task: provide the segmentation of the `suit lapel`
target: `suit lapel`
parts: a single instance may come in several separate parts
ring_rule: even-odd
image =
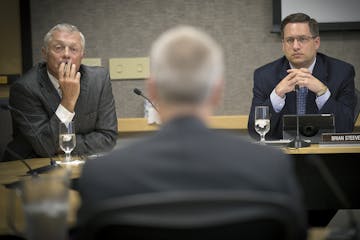
[[[45,102],[53,112],[55,112],[61,100],[59,95],[56,89],[55,89],[48,76],[46,68],[46,67],[45,63],[39,70],[39,74],[40,78],[39,81],[41,88],[40,90],[46,101]]]
[[[287,109],[288,114],[295,114],[296,112],[296,93],[297,92],[293,91],[286,94],[286,104],[288,111]],[[287,70],[291,68],[290,67],[288,60],[284,57],[283,58],[283,63],[280,70],[279,77],[279,82],[285,77],[288,75]]]
[[[325,63],[324,62],[323,58],[318,53],[315,65],[313,71],[312,75],[318,79],[326,85],[328,85],[327,83],[328,79],[327,72],[327,67]]]
[[[314,67],[312,75],[326,85],[328,85],[327,83],[328,79],[327,72],[327,67],[322,58],[321,55],[317,54],[316,62]],[[309,113],[316,113],[319,111],[318,110],[316,103],[315,104],[316,94],[310,91],[309,90],[307,97],[307,101],[306,112]]]
[[[77,113],[84,111],[84,107],[88,105],[89,103],[87,98],[89,95],[88,93],[89,89],[89,85],[88,87],[89,81],[89,79],[83,65],[81,65],[79,71],[81,73],[80,86],[80,94],[75,107],[75,112]],[[76,114],[78,115],[80,114]]]
[[[283,58],[283,62],[281,66],[280,72],[279,73],[279,77],[280,81],[279,82],[285,77],[288,75],[287,70],[291,68],[290,67],[288,60],[284,57]]]

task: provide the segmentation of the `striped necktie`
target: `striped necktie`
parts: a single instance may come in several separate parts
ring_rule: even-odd
[[[304,87],[300,87],[297,92],[297,114],[302,115],[304,115],[306,112],[306,99],[308,91],[308,88]]]
[[[59,93],[60,98],[62,98],[62,91],[60,87],[60,85],[57,89],[58,95]]]

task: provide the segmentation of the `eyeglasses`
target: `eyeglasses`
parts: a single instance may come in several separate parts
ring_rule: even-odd
[[[75,54],[76,54],[80,53],[81,49],[77,47],[71,46],[65,46],[60,44],[56,44],[56,45],[51,46],[51,50],[55,52],[56,53],[60,54],[65,52],[66,47],[68,47],[68,48],[70,52],[70,53]]]
[[[288,37],[283,40],[284,41],[289,45],[290,45],[290,46],[294,44],[295,40],[295,38],[297,42],[302,45],[307,44],[311,39],[315,39],[317,37],[315,36],[303,36],[305,35],[301,36],[293,37]]]

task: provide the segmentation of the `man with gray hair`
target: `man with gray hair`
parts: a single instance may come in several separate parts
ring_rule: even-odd
[[[82,206],[79,215],[80,223],[91,214],[91,210],[101,201],[114,197],[153,192],[192,191],[198,192],[209,191],[255,190],[282,193],[289,197],[294,205],[294,209],[303,217],[303,212],[299,190],[294,177],[291,160],[279,151],[271,148],[249,143],[237,137],[214,131],[206,127],[208,118],[221,99],[223,87],[224,67],[223,53],[219,45],[207,34],[195,28],[187,26],[181,26],[169,30],[160,36],[153,45],[150,53],[151,67],[151,77],[147,81],[147,87],[150,98],[156,103],[163,124],[158,132],[125,148],[116,150],[99,160],[86,162],[79,183],[79,189],[82,200]],[[104,173],[101,178],[96,178],[100,173]]]
[[[55,26],[45,35],[42,50],[42,55],[45,61],[35,66],[11,86],[9,102],[13,120],[13,141],[8,144],[3,160],[11,160],[20,158],[49,157],[60,153],[59,144],[59,123],[75,121],[76,145],[73,154],[82,155],[108,151],[112,149],[116,142],[117,136],[117,120],[113,95],[108,71],[100,67],[90,67],[81,64],[85,50],[85,38],[78,28],[69,24],[63,23]]]

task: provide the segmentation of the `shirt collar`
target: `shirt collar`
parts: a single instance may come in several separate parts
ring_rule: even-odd
[[[53,85],[55,89],[56,89],[60,96],[61,96],[61,92],[60,87],[58,80],[59,79],[56,79],[48,70],[47,73],[51,82]]]
[[[316,57],[315,57],[313,62],[312,63],[308,68],[309,72],[312,73],[316,62]],[[291,68],[294,69],[295,67],[289,62]]]

